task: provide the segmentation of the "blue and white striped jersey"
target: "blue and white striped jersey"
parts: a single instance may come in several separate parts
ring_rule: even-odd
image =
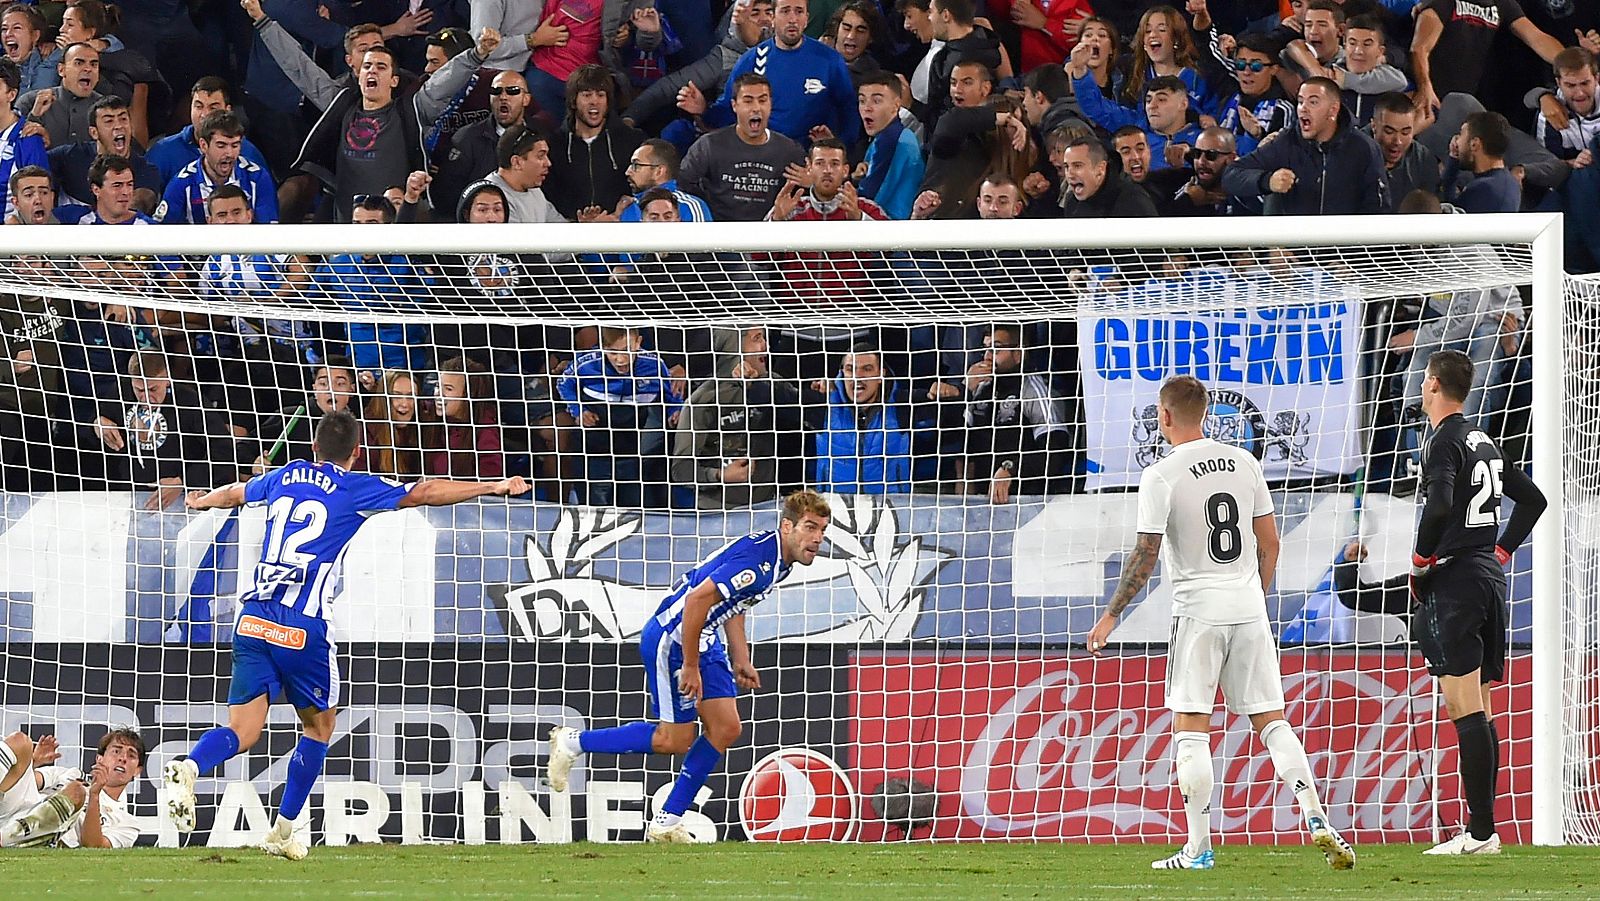
[[[271,300],[276,292],[288,284],[284,271],[293,258],[289,255],[241,254],[220,254],[208,257],[199,267],[199,292],[207,298],[247,298],[255,300]]]
[[[603,350],[593,350],[578,355],[562,374],[556,385],[557,396],[566,401],[569,413],[576,418],[581,416],[585,405],[616,405],[642,407],[664,404],[668,416],[682,407],[684,400],[675,390],[670,368],[655,352],[641,351],[632,353],[632,370],[622,374],[612,366]]]
[[[709,222],[714,220],[708,205],[702,198],[679,189],[677,179],[670,179],[657,187],[673,193],[678,202],[681,222]],[[649,190],[634,194],[635,202],[622,211],[617,218],[622,222],[642,222],[642,212],[639,201]]]
[[[9,216],[14,210],[14,203],[9,196],[9,182],[14,170],[28,166],[39,166],[49,170],[50,164],[43,141],[38,135],[21,136],[21,132],[27,124],[25,120],[19,119],[10,127],[0,131],[0,207],[4,207],[4,215]]]
[[[710,608],[700,640],[702,650],[716,641],[717,631],[724,623],[759,603],[790,573],[791,566],[782,560],[780,537],[776,531],[766,530],[736,539],[721,547],[679,578],[655,614],[655,621],[675,643],[683,643],[682,621],[686,598],[695,587],[708,580],[714,584],[720,597]]]
[[[205,170],[202,160],[196,160],[183,167],[167,185],[164,198],[153,218],[165,224],[206,224],[208,220],[205,204],[217,186]],[[240,187],[246,194],[257,224],[277,223],[279,215],[275,184],[268,170],[242,157],[237,161],[226,183]]]
[[[197,289],[206,298],[245,298],[260,301],[275,301],[279,292],[290,286],[288,271],[295,261],[293,255],[273,254],[221,254],[208,257],[199,267]],[[284,343],[304,346],[315,339],[316,334],[310,322],[290,319],[267,319],[236,317],[231,322],[248,345],[258,343],[263,336]]]
[[[136,210],[132,212],[132,218],[122,223],[110,223],[103,219],[94,207],[81,204],[64,204],[55,208],[54,215],[58,222],[64,225],[96,225],[109,224],[132,225],[145,225],[154,224],[154,220]]]
[[[394,509],[412,487],[385,478],[347,471],[333,463],[298,460],[253,478],[245,486],[246,505],[267,504],[267,521],[261,559],[255,570],[254,585],[241,593],[240,602],[279,603],[312,620],[326,620],[347,548],[368,515]]]

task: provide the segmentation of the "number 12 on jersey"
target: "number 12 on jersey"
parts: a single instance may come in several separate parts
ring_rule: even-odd
[[[267,531],[264,551],[256,572],[257,589],[263,592],[271,592],[276,585],[285,581],[305,582],[307,568],[317,559],[315,554],[301,550],[304,545],[322,536],[328,520],[328,510],[323,502],[311,499],[298,500],[290,496],[280,496],[270,504],[267,514]],[[284,599],[292,604],[294,596],[289,595]],[[291,524],[299,524],[291,530]]]

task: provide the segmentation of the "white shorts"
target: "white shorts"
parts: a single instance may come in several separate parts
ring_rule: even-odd
[[[1277,647],[1266,618],[1243,624],[1211,625],[1178,615],[1173,620],[1172,637],[1168,652],[1166,687],[1167,708],[1176,713],[1211,714],[1214,710],[1219,684],[1229,711],[1246,716],[1284,709],[1285,703]]]
[[[35,773],[30,767],[12,788],[0,794],[0,826],[7,824],[39,803],[44,797],[39,790],[36,783]]]

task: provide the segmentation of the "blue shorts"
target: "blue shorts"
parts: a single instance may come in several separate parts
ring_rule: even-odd
[[[681,693],[678,681],[683,665],[683,649],[681,644],[670,639],[653,617],[647,620],[640,642],[641,657],[647,673],[646,683],[650,697],[649,714],[657,722],[692,723],[698,719],[697,702]],[[700,653],[699,662],[704,699],[731,698],[737,696],[737,686],[725,647],[719,640]]]
[[[233,641],[233,661],[229,705],[244,704],[265,694],[271,702],[281,691],[295,709],[313,708],[324,711],[338,706],[341,684],[335,645],[328,637],[326,622],[302,616],[284,605],[272,603],[250,603],[245,605],[238,620]]]

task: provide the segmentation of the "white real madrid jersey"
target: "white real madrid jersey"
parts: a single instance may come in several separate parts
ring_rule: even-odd
[[[1137,532],[1163,535],[1162,559],[1173,586],[1173,614],[1215,625],[1245,623],[1264,617],[1266,611],[1252,520],[1275,512],[1259,461],[1245,450],[1205,438],[1177,445],[1168,456],[1144,469],[1138,491]]]

